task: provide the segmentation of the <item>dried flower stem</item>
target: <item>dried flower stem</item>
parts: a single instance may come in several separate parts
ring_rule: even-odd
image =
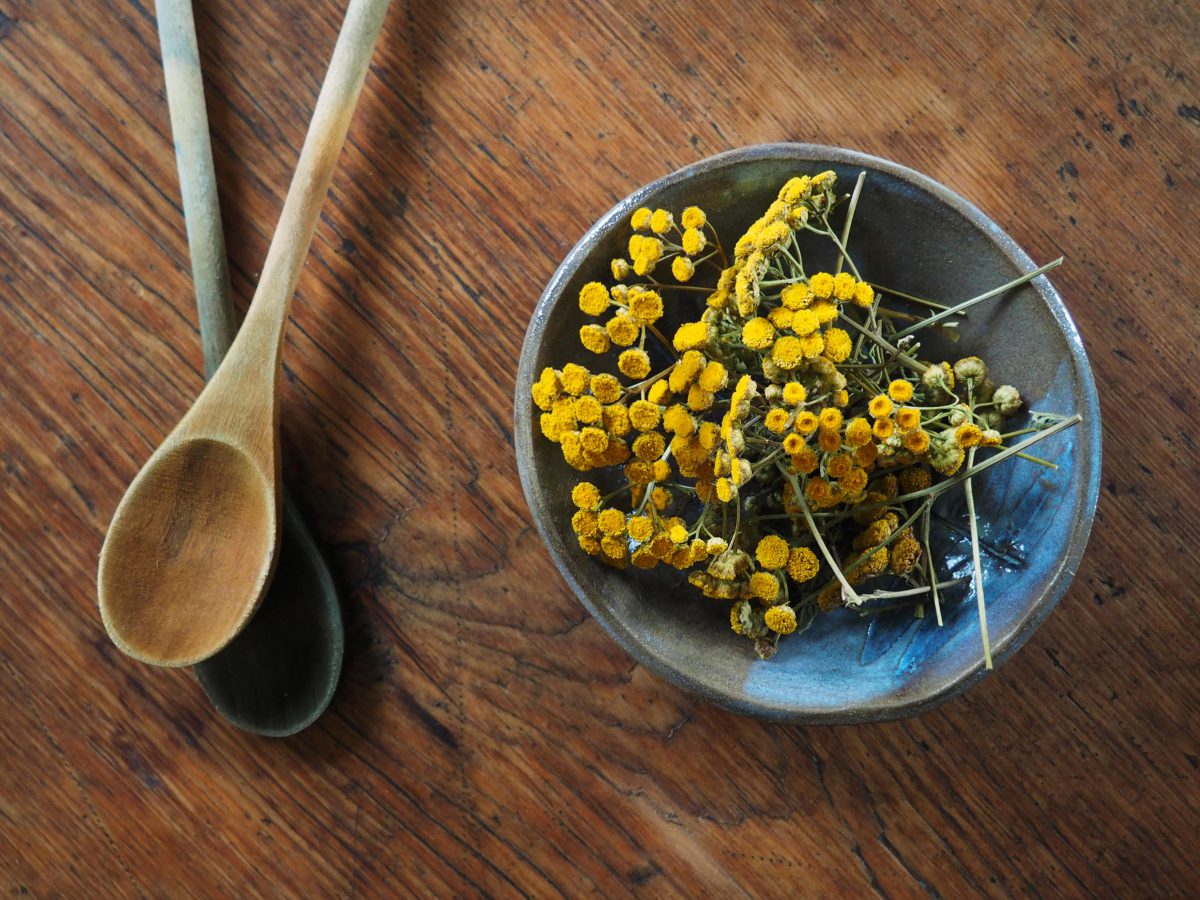
[[[941,310],[951,310],[951,306],[915,296],[892,288],[881,285],[875,282],[868,282],[877,293],[885,293],[894,296],[922,305]],[[963,318],[968,318],[964,312],[957,313]]]
[[[909,589],[894,591],[881,591],[860,595],[865,601],[923,595],[937,589],[954,587],[969,580],[966,576],[958,578],[949,579],[940,583],[921,586]],[[866,615],[894,608],[900,608],[900,604],[896,606],[861,610],[861,614]]]
[[[936,576],[930,538],[930,519],[933,505],[932,501],[926,505],[923,523],[923,531],[924,543],[926,551],[928,575],[930,583],[931,593],[937,621],[939,627],[943,625],[943,620],[938,591],[939,587]]]
[[[970,528],[974,578],[982,642],[986,669],[993,667],[988,633],[983,580],[979,544],[978,528],[971,479],[967,477],[964,484]],[[968,468],[974,468],[975,449],[973,446],[968,452],[967,460]]]
[[[1058,266],[1064,261],[1064,257],[1059,258],[1041,266],[1034,270],[962,303],[944,310],[917,323],[894,335],[898,339],[930,326],[950,316],[959,314],[966,309],[1023,284]]]
[[[1059,468],[1057,464],[1039,457],[1024,453],[1017,453],[1016,456],[1038,464],[1056,471]]]
[[[908,368],[920,374],[924,373],[929,367],[914,359],[878,334],[867,329],[851,318],[844,315],[839,319],[850,325],[864,336],[870,339],[880,347],[893,355],[895,359]]]
[[[849,202],[840,245],[844,247],[848,244],[850,231],[866,174],[865,170],[861,171],[856,182]],[[847,258],[844,254],[839,259],[834,274],[842,272],[843,263]]]
[[[850,268],[851,273],[856,277],[854,278],[861,280],[859,273],[853,261],[846,250],[844,244],[833,231],[826,218],[822,216],[822,223],[826,226],[824,231],[805,226],[810,230],[830,238],[838,249],[840,256]]]
[[[819,549],[849,598],[846,602],[858,605],[862,602],[861,598],[850,584],[830,552],[817,527],[803,493],[796,479],[783,464],[777,462],[777,467],[791,486],[793,493],[796,498],[809,529]]]

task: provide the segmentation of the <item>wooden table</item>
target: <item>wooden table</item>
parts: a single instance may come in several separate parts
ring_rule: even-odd
[[[201,388],[201,358],[151,4],[6,1],[0,14],[0,610],[0,887],[7,895],[576,895],[1196,895],[1200,781],[1197,597],[1197,188],[1200,121],[1200,16],[1194,3],[869,3],[394,3],[298,294],[285,350],[285,469],[345,589],[349,655],[340,691],[327,715],[300,737],[271,741],[239,732],[215,715],[189,671],[149,669],[115,652],[95,608],[94,568],[105,528],[128,482]],[[1103,404],[1106,466],[1091,547],[1063,604],[1012,661],[965,696],[915,720],[873,727],[805,728],[764,725],[697,702],[636,666],[586,614],[556,573],[524,507],[511,447],[515,360],[531,309],[556,264],[594,218],[638,185],[718,150],[773,140],[812,140],[874,152],[924,171],[977,203],[1039,261],[1068,257],[1054,277],[1088,344]],[[254,286],[340,21],[341,3],[198,1],[197,17],[235,289],[244,305]]]

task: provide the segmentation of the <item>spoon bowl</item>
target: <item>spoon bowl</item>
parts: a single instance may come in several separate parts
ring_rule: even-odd
[[[255,609],[244,598],[259,596],[272,571],[278,539],[274,489],[255,462],[239,448],[220,440],[194,437],[163,448],[155,465],[146,467],[130,487],[113,520],[100,560],[99,601],[104,624],[122,651],[135,658],[160,665],[185,666],[217,653],[241,628]]]

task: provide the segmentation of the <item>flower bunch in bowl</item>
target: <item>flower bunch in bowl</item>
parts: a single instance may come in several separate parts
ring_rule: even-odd
[[[614,567],[688,569],[688,582],[708,599],[727,604],[731,631],[748,638],[761,658],[774,656],[782,638],[802,632],[822,613],[846,606],[867,613],[903,605],[942,621],[942,592],[962,582],[942,572],[930,538],[934,502],[951,490],[965,493],[983,656],[991,667],[978,522],[972,478],[995,464],[1054,466],[1029,452],[1034,444],[1077,423],[1080,417],[1035,413],[1021,429],[1005,423],[1024,406],[1018,389],[1002,380],[1020,361],[967,356],[943,359],[921,352],[929,334],[948,344],[966,311],[1051,269],[1052,263],[951,306],[864,278],[847,248],[858,207],[862,176],[851,192],[842,192],[833,170],[791,176],[762,215],[734,240],[704,213],[703,198],[679,210],[639,207],[630,216],[627,251],[578,291],[578,308],[590,320],[580,327],[575,361],[544,368],[529,387],[541,433],[581,475],[572,488],[571,528],[582,550]]]

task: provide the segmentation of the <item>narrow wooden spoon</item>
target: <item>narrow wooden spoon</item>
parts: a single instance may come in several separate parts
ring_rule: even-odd
[[[389,0],[351,0],[254,298],[228,354],[196,402],[135,478],[116,511],[100,555],[98,587],[100,613],[110,637],[123,652],[152,665],[188,666],[210,657],[229,643],[247,623],[261,600],[276,561],[280,530],[279,449],[278,441],[280,353],[289,307]]]
[[[284,484],[282,530],[278,565],[259,609],[230,645],[195,667],[202,688],[219,713],[241,729],[267,736],[287,736],[313,723],[329,705],[339,680],[344,652],[344,630],[337,588],[324,558]],[[157,0],[156,10],[167,97],[179,175],[198,310],[206,376],[211,377],[229,349],[237,330],[205,104],[203,83],[191,0]]]

